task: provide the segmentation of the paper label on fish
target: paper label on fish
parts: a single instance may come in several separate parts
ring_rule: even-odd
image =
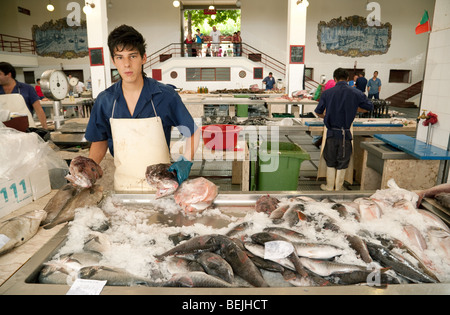
[[[66,294],[67,295],[99,295],[103,289],[107,282],[106,280],[102,281],[95,280],[81,279],[76,279],[75,281],[69,290]]]
[[[10,238],[3,234],[0,234],[0,249],[9,242]]]
[[[281,259],[285,258],[291,254],[294,250],[294,249],[293,245],[289,242],[283,241],[270,241],[265,243],[265,246],[264,259],[271,260],[277,259]]]

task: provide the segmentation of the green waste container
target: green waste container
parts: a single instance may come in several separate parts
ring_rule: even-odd
[[[257,191],[296,191],[298,187],[298,180],[301,163],[306,160],[310,160],[310,155],[299,146],[293,143],[279,142],[263,142],[259,149],[257,163]]]
[[[236,106],[236,116],[239,117],[248,117],[248,105],[243,104],[239,104],[237,105]]]

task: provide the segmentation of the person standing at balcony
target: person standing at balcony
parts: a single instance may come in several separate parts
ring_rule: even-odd
[[[274,88],[275,82],[276,82],[272,72],[270,72],[268,76],[265,79],[264,77],[263,84],[267,85],[266,86],[266,90],[272,90]]]
[[[189,30],[186,38],[185,41],[188,57],[192,57],[193,55],[193,50],[194,52],[193,45],[193,41],[194,43],[192,36],[192,32],[193,31]]]
[[[204,36],[200,31],[200,29],[197,29],[196,31],[197,33],[195,34],[196,52],[196,56],[198,57],[202,57],[202,50],[203,36]]]
[[[211,37],[212,49],[213,56],[216,57],[218,56],[221,42],[221,32],[215,27],[217,26],[213,26],[213,29],[210,34]]]
[[[5,62],[0,62],[0,95],[5,94],[20,94],[24,99],[27,107],[31,114],[35,112],[41,124],[42,128],[48,129],[45,113],[41,105],[39,96],[37,94],[35,89],[31,85],[17,81],[16,79],[16,71],[14,67],[9,63]]]
[[[235,57],[241,56],[242,44],[242,39],[240,35],[240,31],[238,31],[234,33],[232,38],[233,46],[233,52]]]
[[[374,99],[379,99],[379,94],[381,90],[381,81],[378,77],[378,71],[375,71],[373,76],[374,77],[370,79],[367,84],[368,96],[369,99],[376,98]]]

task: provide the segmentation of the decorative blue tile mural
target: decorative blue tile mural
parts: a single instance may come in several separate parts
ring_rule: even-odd
[[[88,46],[86,21],[81,21],[81,26],[68,26],[66,18],[64,18],[54,21],[53,20],[46,22],[42,26],[35,25],[32,28],[32,34],[36,44],[36,50],[38,55],[66,59],[78,58],[88,56]]]
[[[389,50],[391,38],[392,26],[390,23],[383,23],[379,26],[369,26],[365,17],[357,16],[352,16],[344,18],[340,17],[327,22],[321,21],[318,25],[318,43],[319,51],[323,53],[334,54],[339,56],[360,57],[375,55],[386,54]]]

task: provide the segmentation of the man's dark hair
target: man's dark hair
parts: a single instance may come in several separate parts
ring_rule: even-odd
[[[132,49],[137,49],[141,56],[144,56],[146,49],[146,45],[145,40],[141,34],[137,30],[130,26],[126,25],[121,25],[113,30],[108,37],[108,45],[110,52],[111,56],[114,57],[114,51],[122,51],[125,49],[129,50]]]
[[[342,68],[338,68],[334,71],[333,75],[333,79],[334,78],[338,81],[344,80],[348,80],[349,75],[348,71]]]
[[[9,75],[7,74],[11,73],[11,76],[14,80],[16,77],[16,71],[14,67],[9,63],[5,62],[0,62],[0,71],[2,71],[5,75]]]

